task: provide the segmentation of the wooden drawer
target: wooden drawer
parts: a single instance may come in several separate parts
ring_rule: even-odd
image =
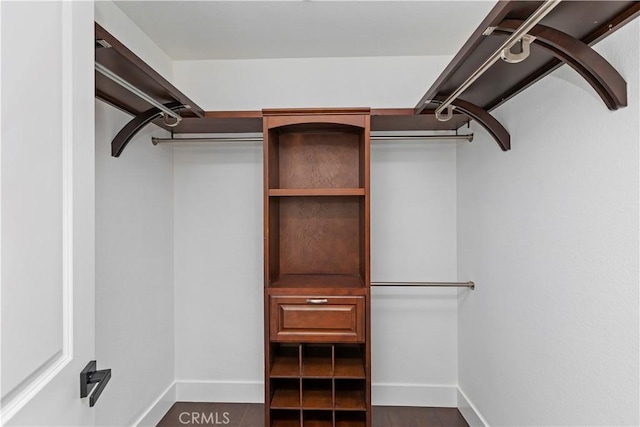
[[[313,342],[364,342],[364,296],[341,297],[309,296],[271,296],[270,301],[270,341]]]

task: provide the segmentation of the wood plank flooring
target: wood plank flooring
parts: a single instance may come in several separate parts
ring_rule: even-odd
[[[159,423],[157,427],[170,427],[195,425],[237,427],[263,427],[264,408],[262,404],[230,403],[210,403],[176,402]],[[373,427],[469,427],[460,413],[456,408],[393,407],[381,406],[374,406],[372,410],[372,421]]]

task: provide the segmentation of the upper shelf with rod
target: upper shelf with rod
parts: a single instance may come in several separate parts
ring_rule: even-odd
[[[163,77],[98,24],[95,24],[96,68],[96,97],[134,116],[132,120],[115,136],[112,142],[112,155],[118,157],[135,134],[149,123],[153,123],[170,131],[175,134],[212,133],[251,133],[262,132],[262,111],[204,111]],[[436,120],[432,108],[416,116],[412,108],[392,108],[388,109],[371,109],[371,131],[395,131],[456,130],[470,121],[466,115],[456,112],[451,120],[446,123]]]
[[[473,110],[478,117],[474,117],[492,134],[504,151],[510,149],[509,133],[488,113],[566,62],[574,69],[596,90],[607,107],[612,110],[626,106],[626,82],[610,64],[589,47],[640,15],[640,1],[552,1],[500,1],[490,12],[415,107],[415,113],[420,114],[427,109],[435,107],[438,118],[445,121],[452,111]]]

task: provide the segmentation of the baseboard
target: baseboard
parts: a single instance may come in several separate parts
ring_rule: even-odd
[[[374,383],[372,386],[372,405],[385,406],[407,406],[430,407],[457,407],[457,387],[452,385],[407,384],[389,383]]]
[[[470,427],[489,427],[488,423],[485,420],[477,409],[460,388],[457,388],[457,396],[458,408],[460,412],[468,423]]]
[[[254,381],[179,381],[176,381],[176,392],[177,401],[192,402],[251,403],[264,403],[264,386],[263,382]]]
[[[162,418],[176,401],[176,385],[175,382],[169,386],[143,414],[133,425],[136,426],[156,426]]]
[[[258,403],[264,403],[264,386],[262,382],[242,381],[176,381],[176,400],[189,402]],[[372,385],[372,405],[390,406],[457,407],[457,386],[381,383]]]

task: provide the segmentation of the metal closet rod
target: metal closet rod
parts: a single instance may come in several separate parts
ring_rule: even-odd
[[[371,282],[370,285],[377,287],[465,287],[474,290],[475,288],[475,284],[472,280],[467,282]]]
[[[510,49],[529,31],[536,25],[553,9],[563,0],[547,0],[515,30],[480,67],[468,78],[441,104],[435,109],[436,118],[440,117],[442,112],[450,106],[452,102],[456,100],[463,92],[481,76],[501,57],[501,53],[506,49]],[[432,100],[427,100],[424,104],[429,104]]]
[[[195,143],[218,142],[263,142],[263,137],[214,137],[192,138],[161,138],[153,137],[151,138],[153,145],[169,143]],[[373,141],[383,141],[388,140],[392,141],[405,140],[423,140],[427,139],[434,140],[463,140],[469,142],[473,141],[473,134],[466,134],[456,135],[450,134],[452,135],[398,135],[400,136],[386,135],[372,136],[369,138]]]
[[[99,72],[103,75],[121,86],[131,92],[151,105],[157,108],[167,115],[168,115],[174,118],[179,122],[183,119],[179,114],[168,108],[141,90],[101,64],[95,61],[95,70]]]

